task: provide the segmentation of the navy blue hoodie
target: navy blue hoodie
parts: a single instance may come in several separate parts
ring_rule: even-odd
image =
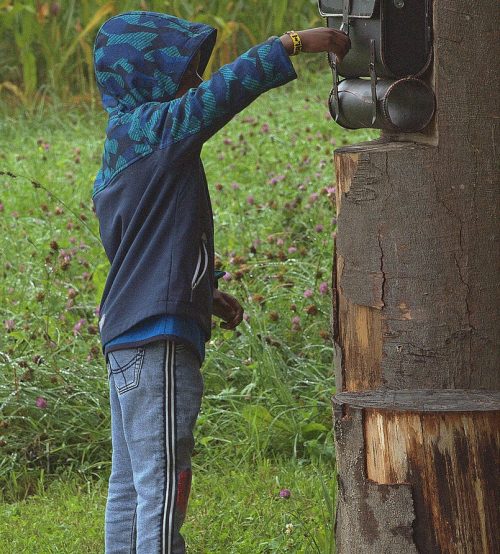
[[[206,25],[189,22],[169,15],[149,12],[129,12],[113,17],[103,24],[97,35],[94,48],[95,72],[104,107],[109,115],[102,165],[94,183],[93,198],[104,248],[111,265],[101,302],[99,326],[103,345],[147,318],[167,314],[185,317],[195,321],[210,339],[214,276],[214,235],[212,211],[207,183],[200,155],[203,143],[261,94],[297,78],[287,53],[278,37],[272,37],[214,73],[211,78],[179,98],[175,98],[182,78],[193,57],[200,51],[201,57],[199,73],[204,72],[215,44],[216,30]]]

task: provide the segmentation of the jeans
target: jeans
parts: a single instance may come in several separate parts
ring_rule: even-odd
[[[191,458],[194,447],[193,431],[200,409],[204,385],[198,357],[187,346],[168,340],[161,340],[138,347],[110,352],[107,357],[107,366],[110,388],[112,450],[112,464],[105,515],[105,554],[185,554],[186,548],[180,530],[185,518],[191,483]]]

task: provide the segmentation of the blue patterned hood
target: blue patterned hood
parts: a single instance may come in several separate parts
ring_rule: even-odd
[[[173,99],[179,87],[182,77],[195,54],[200,50],[201,58],[199,70],[200,74],[205,70],[215,45],[217,30],[204,24],[194,23],[166,14],[137,11],[121,14],[111,18],[102,25],[95,40],[94,55],[96,80],[102,97],[103,106],[110,115],[120,112],[128,112],[147,102],[165,102]]]

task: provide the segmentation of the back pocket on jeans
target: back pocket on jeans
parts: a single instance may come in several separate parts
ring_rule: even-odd
[[[140,375],[144,358],[144,347],[131,348],[115,351],[108,353],[107,357],[108,375],[112,374],[116,390],[118,394],[122,394],[138,386],[140,381]]]

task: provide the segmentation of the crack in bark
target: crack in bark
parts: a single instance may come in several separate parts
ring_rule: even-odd
[[[469,302],[470,286],[468,282],[464,279],[460,265],[455,252],[454,252],[454,258],[455,262],[458,272],[460,280],[466,289],[466,293],[464,299],[467,316],[468,331],[469,355],[469,366],[468,370],[469,378],[469,385],[472,377],[471,373],[472,371],[472,335],[475,330],[471,320],[471,314]],[[460,249],[463,254],[462,239],[462,224],[460,228],[459,241]]]
[[[435,359],[439,357],[443,358],[443,356],[439,356],[438,354],[433,351],[429,350],[425,350],[420,348],[418,349],[422,351],[420,352],[419,352],[408,350],[408,354],[418,358],[431,358]]]
[[[496,146],[495,128],[492,125],[491,130],[491,141],[493,152],[493,159],[497,159]],[[476,162],[476,169],[477,167],[477,160]],[[476,174],[477,176],[477,172],[476,170]]]
[[[469,300],[471,289],[468,281],[465,281],[457,255],[454,251],[453,256],[457,268],[460,281],[466,288],[466,292],[464,300],[467,317],[469,352],[469,368],[468,366],[469,383],[471,382],[472,376],[472,333],[477,331],[472,322]],[[440,197],[438,184],[436,179],[433,179],[436,197],[437,202],[454,218],[459,222],[459,246],[461,255],[464,256],[463,237],[464,222],[460,215],[450,208]],[[473,197],[473,201],[475,204],[475,188],[474,186]],[[477,167],[477,159],[476,161],[476,169]]]
[[[381,232],[379,228],[378,233],[378,243],[381,255],[380,258],[380,270],[382,274],[381,297],[382,306],[382,310],[385,306],[385,299],[384,301],[385,295],[386,275],[384,269],[384,254],[381,241]]]
[[[457,267],[460,280],[467,290],[467,294],[465,296],[465,302],[469,327],[473,330],[476,330],[474,326],[471,321],[471,313],[469,303],[469,296],[471,291],[469,283],[464,279],[460,265],[455,252],[454,252],[455,263]],[[462,242],[463,227],[461,224],[459,235],[459,242],[460,250],[463,255],[464,252]]]
[[[334,251],[332,269],[332,335],[336,357],[336,361],[340,363],[340,368],[335,367],[340,371],[341,382],[336,385],[341,387],[341,390],[345,390],[346,376],[345,364],[344,347],[340,335],[340,298],[338,278],[338,271],[337,242],[335,237],[334,242]]]
[[[438,184],[436,179],[434,178],[433,180],[435,189],[436,197],[437,202],[444,207],[446,211],[459,221],[461,225],[463,224],[462,220],[457,213],[454,212],[440,197],[438,191],[439,189]]]

